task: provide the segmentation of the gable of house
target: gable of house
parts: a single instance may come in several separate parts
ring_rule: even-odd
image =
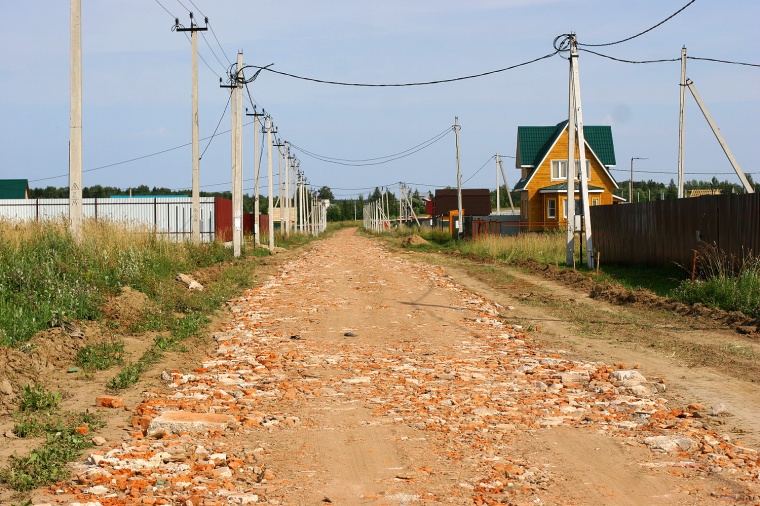
[[[0,179],[0,199],[27,199],[29,195],[28,179]]]
[[[517,138],[516,167],[523,170],[523,176],[515,186],[516,191],[523,190],[528,184],[566,130],[568,122],[566,120],[554,126],[519,126]],[[617,189],[617,183],[612,175],[608,172],[608,167],[616,165],[614,145],[610,126],[583,126],[585,143]]]
[[[562,229],[566,220],[567,190],[567,177],[555,173],[555,164],[561,163],[562,170],[565,170],[568,151],[568,122],[564,121],[553,126],[536,126],[518,127],[516,167],[522,171],[521,178],[513,189],[521,191],[521,219],[529,230]],[[588,164],[590,205],[602,205],[614,203],[613,190],[619,186],[610,172],[610,167],[616,164],[611,126],[584,126],[585,154]],[[577,203],[579,196],[579,182],[574,183]],[[576,212],[581,208],[576,204]],[[576,153],[576,162],[580,157]]]

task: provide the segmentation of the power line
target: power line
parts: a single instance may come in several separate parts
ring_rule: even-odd
[[[155,1],[163,10],[169,14],[172,19],[176,19],[176,15],[175,17],[159,0],[155,0]]]
[[[680,58],[665,59],[647,60],[641,60],[639,61],[622,59],[603,54],[589,49],[579,48],[579,51],[583,51],[605,58],[623,63],[638,64],[660,63],[663,62],[677,62],[681,60]]]
[[[452,128],[448,126],[445,130],[437,134],[431,138],[403,151],[389,155],[372,158],[362,159],[348,159],[332,157],[317,154],[305,149],[291,143],[294,148],[308,155],[320,158],[324,161],[332,160],[330,161],[357,162],[367,162],[381,160],[398,156],[406,153],[434,140],[440,136],[446,134]]]
[[[291,143],[290,144],[294,149],[303,153],[308,156],[327,163],[331,163],[346,166],[368,166],[379,165],[387,163],[407,157],[429,147],[444,138],[449,132],[453,131],[450,127],[447,130],[433,138],[428,140],[414,148],[410,148],[410,149],[397,156],[395,155],[391,158],[382,159],[381,161],[364,162],[358,163],[337,161],[334,159],[324,158],[306,151]]]
[[[482,166],[478,169],[468,178],[464,181],[461,183],[463,184],[470,180],[482,170],[495,156],[496,155],[491,155]]]
[[[323,84],[328,84],[342,86],[365,87],[401,87],[422,86],[447,83],[478,78],[515,69],[524,66],[555,56],[559,51],[554,52],[541,56],[537,58],[503,68],[489,71],[477,74],[469,75],[446,79],[421,82],[395,83],[354,83],[326,80],[302,76],[294,74],[278,71],[267,67],[259,66],[251,66],[256,68],[291,78]]]
[[[181,145],[133,158],[105,165],[89,169],[83,170],[83,172],[91,172],[129,163],[140,160],[159,155],[186,147],[191,146],[193,143],[186,143]],[[59,175],[29,180],[29,183],[60,178],[69,176],[69,173]],[[212,136],[207,136],[198,140],[207,140],[217,136],[230,133],[230,129],[219,132],[215,132]],[[252,124],[252,122],[244,123],[244,127]]]
[[[185,6],[180,0],[176,0],[178,4],[182,7],[189,13],[191,12],[190,9]]]
[[[668,17],[651,27],[632,36],[616,41],[607,43],[597,44],[584,44],[578,43],[578,46],[594,47],[598,47],[609,46],[619,44],[634,39],[651,31],[655,29],[668,21],[680,13],[696,1],[697,0],[690,0],[687,4],[682,7],[677,11]]]
[[[225,115],[230,104],[231,99],[233,91],[231,90],[229,97],[224,110],[212,135],[210,136],[209,141],[206,147],[200,155],[199,160],[202,159],[211,142],[216,135],[219,127]]]
[[[220,43],[218,38],[217,37],[212,25],[209,23],[208,25],[211,32],[213,36],[225,57],[230,65],[232,65],[232,63]]]
[[[756,67],[760,67],[760,64],[756,64],[743,62],[730,61],[726,60],[709,58],[703,58],[699,57],[687,56],[687,59],[707,61],[728,64],[746,66]]]

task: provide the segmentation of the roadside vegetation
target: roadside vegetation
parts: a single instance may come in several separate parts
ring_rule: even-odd
[[[8,466],[0,470],[0,482],[17,491],[26,492],[45,484],[52,483],[68,477],[67,463],[81,455],[82,451],[92,445],[90,432],[103,427],[104,423],[97,414],[87,411],[76,413],[60,413],[59,406],[62,396],[57,392],[49,392],[40,384],[26,386],[23,390],[12,431],[18,438],[44,438],[42,445],[34,449],[26,456],[21,457],[14,455],[10,457]]]
[[[760,257],[750,253],[741,260],[730,257],[713,246],[707,246],[700,251],[697,262],[697,271],[700,277],[693,282],[683,282],[673,293],[673,297],[685,303],[693,304],[698,302],[708,307],[722,309],[728,311],[739,311],[750,316],[760,318]]]
[[[658,267],[606,265],[602,259],[600,273],[587,269],[580,260],[576,266],[578,271],[587,273],[595,281],[603,283],[616,283],[629,290],[646,289],[658,295],[688,304],[700,303],[707,307],[731,311],[739,311],[751,317],[760,317],[760,257],[749,255],[741,261],[727,257],[713,247],[705,247],[698,257],[697,278],[692,284],[690,272],[678,266]],[[473,240],[456,241],[447,230],[414,227],[393,231],[391,236],[406,247],[424,251],[454,252],[475,258],[493,260],[504,263],[529,260],[562,268],[571,268],[565,266],[565,235],[557,232],[527,233],[516,236],[486,236]],[[403,240],[415,234],[426,240],[428,244],[416,244]],[[581,258],[580,241],[576,241],[576,258]]]
[[[256,268],[262,263],[257,257],[270,256],[268,249],[251,247],[249,236],[241,258],[234,258],[232,250],[221,243],[190,244],[166,241],[152,234],[127,230],[117,225],[85,222],[83,242],[76,242],[62,223],[13,224],[0,221],[0,345],[25,350],[32,335],[49,328],[97,320],[110,337],[101,342],[89,342],[77,351],[70,372],[80,370],[83,378],[90,378],[98,371],[114,370],[104,386],[106,390],[119,391],[137,384],[151,367],[161,362],[166,352],[182,352],[195,346],[193,338],[202,338],[214,313],[252,284]],[[37,383],[22,387],[12,430],[17,438],[32,438],[30,446],[35,448],[26,456],[13,455],[0,471],[0,481],[10,489],[23,492],[67,478],[66,463],[78,457],[91,444],[92,434],[105,424],[94,412],[62,413],[59,408],[62,396]],[[127,321],[109,320],[103,309],[108,299],[119,295],[124,286],[142,292],[148,298],[141,313]],[[152,341],[139,356],[129,356],[120,337],[146,335]],[[277,246],[290,249],[304,246],[317,237],[296,233],[287,238],[278,233],[275,238]],[[190,290],[175,279],[178,273],[191,274],[204,284],[204,291]],[[329,224],[327,234],[352,223]]]

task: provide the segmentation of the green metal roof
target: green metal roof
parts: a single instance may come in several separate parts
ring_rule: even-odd
[[[24,199],[27,197],[28,181],[27,179],[0,179],[0,199]]]
[[[518,134],[517,145],[519,166],[528,166],[537,167],[546,156],[551,147],[567,126],[566,120],[554,126],[518,126]],[[616,165],[613,140],[610,126],[584,126],[584,138],[593,151],[605,166]]]
[[[544,187],[539,190],[542,192],[567,191],[567,183],[565,182]],[[604,188],[592,185],[588,185],[588,191],[604,191]],[[580,191],[580,183],[576,181],[574,191]]]

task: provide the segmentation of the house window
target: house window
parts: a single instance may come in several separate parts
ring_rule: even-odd
[[[528,217],[528,196],[526,191],[522,191],[524,192],[521,192],[521,198],[520,211],[521,219],[527,219]]]
[[[577,215],[581,215],[582,213],[582,204],[580,199],[575,199],[575,214]],[[566,221],[567,219],[567,207],[566,205],[567,199],[563,199],[562,202],[563,212],[563,216]]]
[[[599,200],[598,198],[594,198],[593,200],[592,198],[592,205],[594,206],[598,206],[599,204]]]
[[[547,200],[547,218],[552,219],[556,219],[556,199],[551,198]]]
[[[567,160],[552,160],[551,165],[551,180],[567,180]],[[586,172],[587,180],[591,180],[590,173],[590,160],[586,160]],[[576,171],[576,178],[579,178],[580,174],[580,160],[576,159],[575,163]]]
[[[563,179],[567,179],[567,170],[566,172],[567,164],[567,160],[552,160],[551,165],[551,180]]]

